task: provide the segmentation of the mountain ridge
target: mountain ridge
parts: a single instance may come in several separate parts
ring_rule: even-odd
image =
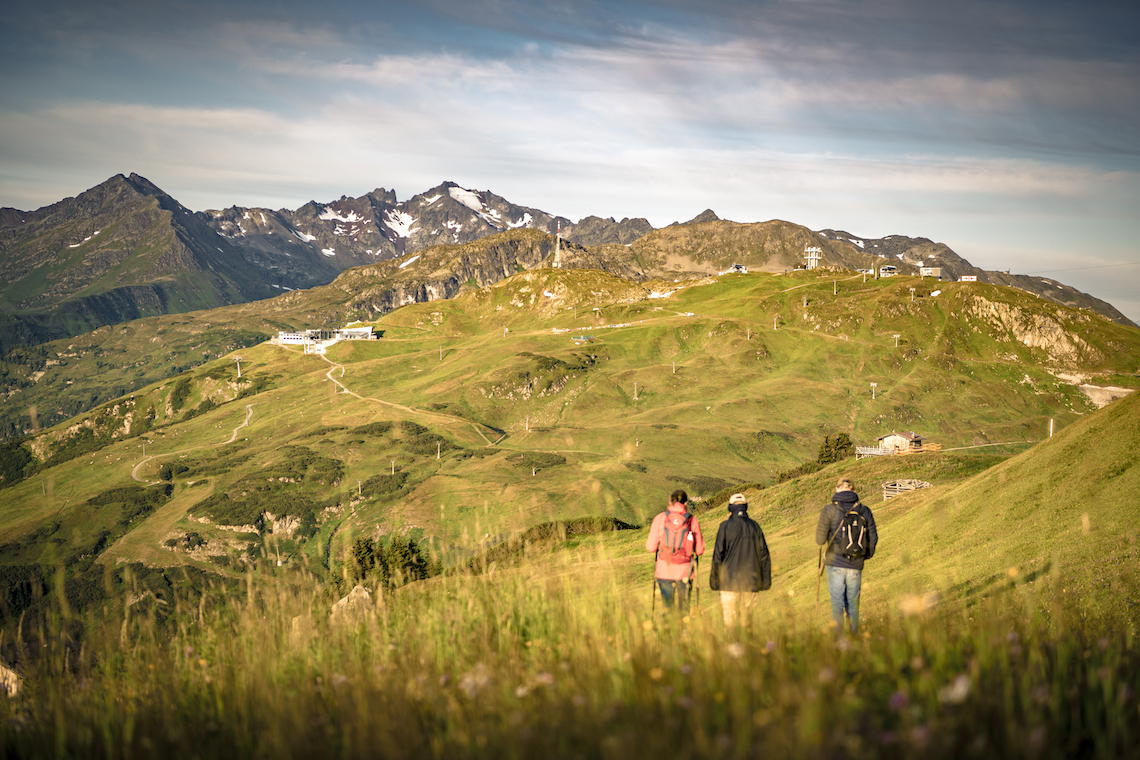
[[[193,213],[146,178],[118,175],[79,195],[31,212],[0,208],[0,274],[8,284],[0,293],[0,310],[7,316],[0,331],[0,351],[80,334],[95,328],[146,316],[187,311],[272,297],[276,293],[327,284],[348,269],[400,258],[435,246],[468,244],[485,237],[523,228],[560,236],[569,266],[595,266],[628,278],[705,277],[738,264],[773,273],[802,266],[805,247],[820,247],[823,266],[867,269],[887,257],[904,273],[916,273],[923,262],[939,263],[948,277],[971,274],[981,281],[1014,286],[1062,304],[1092,309],[1122,324],[1133,324],[1110,304],[1049,279],[980,270],[940,243],[897,235],[871,241],[837,230],[812,231],[790,222],[737,223],[721,219],[710,209],[686,223],[655,229],[644,219],[586,217],[578,222],[510,202],[489,191],[471,191],[449,181],[403,201],[382,186],[360,197],[307,203],[295,210],[233,207]],[[441,291],[423,283],[406,291],[434,299]]]

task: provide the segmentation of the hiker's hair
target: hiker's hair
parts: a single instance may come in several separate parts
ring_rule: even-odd
[[[855,486],[854,481],[850,478],[845,476],[845,477],[840,478],[837,484],[837,490],[850,491],[855,491]]]
[[[670,497],[671,503],[676,503],[685,504],[688,500],[688,496],[685,490],[679,489],[673,492]]]

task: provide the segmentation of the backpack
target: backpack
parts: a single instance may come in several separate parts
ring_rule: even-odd
[[[659,550],[659,558],[673,564],[686,564],[692,561],[694,540],[691,529],[693,515],[687,511],[683,514],[667,510],[664,513],[664,539]]]
[[[865,559],[869,553],[868,523],[861,510],[861,504],[857,502],[848,510],[844,514],[831,542],[836,546],[836,552],[849,560]]]

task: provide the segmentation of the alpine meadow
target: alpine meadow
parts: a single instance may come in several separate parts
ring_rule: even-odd
[[[1135,513],[1140,471],[1140,328],[1000,282],[943,281],[910,268],[887,278],[832,260],[813,270],[787,267],[775,249],[799,252],[819,236],[787,223],[736,227],[715,218],[649,232],[632,243],[573,244],[534,229],[517,230],[344,269],[331,282],[266,299],[110,324],[5,354],[7,440],[0,448],[0,645],[9,697],[0,699],[0,744],[11,757],[627,757],[985,758],[1138,757],[1140,742],[1140,577]],[[878,524],[878,549],[864,571],[859,633],[838,637],[820,583],[816,523],[840,476],[850,477]],[[743,626],[725,628],[706,565],[731,494],[743,493],[768,540],[773,582]],[[687,490],[708,544],[687,615],[663,613],[645,537],[672,490]],[[916,451],[888,455],[878,443],[893,432],[912,435]],[[372,340],[330,339],[346,327],[372,329]]]

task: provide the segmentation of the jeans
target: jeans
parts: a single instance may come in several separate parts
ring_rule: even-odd
[[[830,594],[832,617],[836,624],[839,634],[844,632],[844,612],[850,622],[850,629],[852,633],[856,632],[858,627],[859,603],[861,584],[861,570],[826,566],[828,589]]]
[[[682,614],[687,612],[689,605],[689,587],[688,582],[684,581],[665,580],[657,578],[657,581],[662,599],[665,608],[671,608],[676,598],[678,612]]]

